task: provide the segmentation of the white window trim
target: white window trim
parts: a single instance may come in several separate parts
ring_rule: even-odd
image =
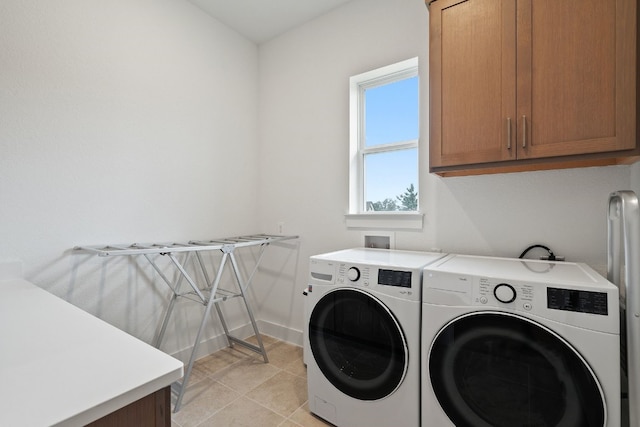
[[[406,212],[373,212],[363,211],[364,201],[363,181],[364,155],[381,151],[386,151],[391,147],[395,149],[418,148],[419,142],[418,140],[382,145],[367,148],[361,147],[364,142],[361,136],[363,132],[362,109],[363,105],[360,100],[365,89],[401,79],[418,75],[418,56],[410,59],[354,76],[350,78],[350,134],[349,165],[349,210],[345,217],[345,221],[348,228],[361,228],[406,229],[423,229],[423,215],[420,211],[420,203],[421,197],[418,197],[418,211]],[[419,191],[421,186],[416,183]]]
[[[345,214],[345,223],[348,228],[361,229],[407,230],[421,230],[423,227],[424,214],[420,212],[370,212],[358,214]]]

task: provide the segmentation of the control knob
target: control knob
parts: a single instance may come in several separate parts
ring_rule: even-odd
[[[351,267],[347,272],[347,277],[350,281],[354,282],[358,280],[360,277],[360,273],[359,269],[355,267]]]
[[[505,303],[509,303],[513,302],[516,298],[516,291],[513,286],[506,283],[499,283],[494,289],[494,295],[499,302]]]

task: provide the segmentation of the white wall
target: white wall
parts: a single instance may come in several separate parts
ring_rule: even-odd
[[[587,262],[603,273],[606,269],[606,205],[609,192],[630,187],[630,172],[627,166],[451,178],[444,179],[428,173],[428,11],[421,0],[361,0],[353,2],[260,47],[260,127],[261,177],[259,190],[261,229],[274,230],[278,222],[284,222],[284,232],[302,235],[296,274],[262,290],[261,318],[266,321],[301,331],[303,298],[300,291],[305,287],[309,255],[363,245],[362,231],[346,229],[344,218],[348,205],[348,80],[350,76],[415,56],[419,56],[421,85],[421,170],[420,195],[425,217],[425,228],[419,232],[395,232],[396,248],[426,250],[437,248],[450,252],[517,257],[531,243],[544,243],[569,260]]]
[[[3,0],[0,9],[0,258],[19,258],[24,262],[26,278],[150,343],[165,304],[166,289],[143,259],[133,263],[124,258],[103,258],[69,253],[74,245],[188,240],[257,232],[257,47],[186,1],[133,0],[102,2],[79,0],[44,1],[32,0]],[[181,310],[166,346],[169,353],[189,345],[194,331],[194,317]]]

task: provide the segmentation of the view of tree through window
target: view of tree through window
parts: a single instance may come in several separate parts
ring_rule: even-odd
[[[403,194],[399,196],[396,196],[396,200],[388,198],[381,201],[373,202],[368,202],[367,210],[372,211],[416,211],[418,207],[418,196],[412,183]]]

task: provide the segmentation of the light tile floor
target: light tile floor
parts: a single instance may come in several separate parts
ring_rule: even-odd
[[[306,371],[302,358],[302,348],[264,335],[263,342],[267,351],[269,363],[265,364],[260,355],[238,346],[223,349],[196,361],[191,376],[180,411],[172,415],[172,427],[179,427],[319,427],[331,425],[311,414],[308,409]],[[255,338],[249,340],[255,343]],[[174,395],[172,404],[176,401]]]

